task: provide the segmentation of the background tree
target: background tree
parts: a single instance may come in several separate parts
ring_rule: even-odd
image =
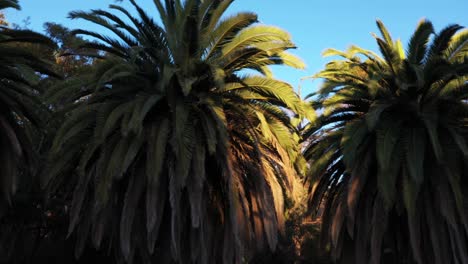
[[[0,25],[3,26],[8,26],[9,24],[3,12],[0,12]]]
[[[342,56],[342,60],[334,60],[314,77],[325,79],[322,89],[315,95],[317,108],[323,113],[316,125],[310,127],[304,134],[305,138],[311,141],[304,153],[312,163],[310,179],[313,183],[312,208],[318,209],[324,202],[323,222],[322,228],[333,250],[334,257],[344,263],[449,263],[468,263],[468,198],[466,194],[467,186],[467,106],[466,101],[468,94],[468,31],[457,25],[451,25],[434,35],[432,23],[423,19],[418,25],[409,43],[406,56],[400,41],[394,41],[382,23],[377,21],[382,37],[375,36],[383,58],[370,51],[353,46],[346,52],[327,50],[324,55]]]
[[[298,68],[305,67],[302,62],[284,50],[295,48],[287,33],[275,27],[256,25],[257,15],[250,13],[241,13],[222,20],[222,15],[233,1],[154,1],[163,25],[158,25],[132,0],[139,17],[134,17],[120,6],[110,6],[118,15],[102,10],[87,12],[71,12],[70,17],[88,20],[112,31],[118,40],[85,29],[73,32],[96,38],[100,43],[86,43],[81,47],[107,53],[102,62],[96,66],[94,77],[85,85],[70,86],[50,91],[51,98],[66,98],[70,111],[52,146],[51,168],[44,180],[52,189],[69,184],[75,188],[71,210],[70,233],[77,229],[77,256],[90,240],[97,249],[104,243],[126,261],[150,261],[153,257],[161,262],[239,263],[248,260],[253,252],[277,248],[278,233],[283,231],[284,195],[291,191],[291,180],[295,175],[294,164],[299,155],[298,137],[284,108],[298,114],[304,114],[302,103],[290,85],[272,78],[268,65],[284,64]],[[245,74],[247,69],[259,72],[255,75]]]
[[[58,48],[54,50],[53,55],[56,61],[57,70],[60,71],[65,78],[71,77],[80,73],[84,73],[90,71],[90,67],[95,60],[89,56],[84,56],[85,51],[81,49],[81,54],[78,54],[78,49],[88,41],[72,33],[72,31],[66,27],[60,24],[52,22],[46,22],[44,25],[44,33],[56,42]],[[85,55],[92,55],[97,58],[98,54],[93,50],[86,50],[87,54]]]

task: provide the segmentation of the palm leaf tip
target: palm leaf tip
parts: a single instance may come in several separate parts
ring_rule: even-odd
[[[408,51],[407,49],[408,59],[409,62],[419,64],[424,58],[427,52],[427,45],[429,41],[430,36],[434,33],[434,29],[432,23],[425,19],[421,19],[418,24],[416,30],[413,34],[408,45]]]
[[[20,5],[18,0],[1,0],[0,3],[0,10],[2,10],[8,8],[13,8],[19,10],[21,9]]]

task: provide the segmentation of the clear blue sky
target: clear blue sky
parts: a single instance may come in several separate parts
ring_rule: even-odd
[[[457,23],[463,26],[468,26],[468,0],[339,0],[236,0],[228,13],[232,13],[240,11],[252,11],[257,13],[262,23],[278,26],[290,32],[298,48],[294,53],[300,56],[308,66],[305,71],[290,70],[283,67],[274,69],[276,77],[287,81],[297,87],[301,78],[312,74],[320,70],[328,60],[321,58],[321,52],[325,49],[331,47],[342,50],[353,44],[369,49],[378,50],[370,32],[378,32],[374,20],[379,17],[386,24],[394,38],[402,38],[403,44],[407,42],[418,21],[424,17],[432,21],[437,31],[451,23]],[[7,19],[11,22],[21,24],[26,17],[30,17],[30,28],[41,31],[43,23],[49,21],[61,23],[72,28],[89,28],[96,29],[89,24],[85,24],[81,21],[71,21],[66,18],[69,11],[76,10],[88,10],[94,8],[103,8],[114,2],[110,0],[20,0],[22,11],[7,11]],[[317,82],[306,81],[302,84],[303,96],[316,88]],[[149,11],[155,14],[152,0],[137,1]],[[128,6],[125,0],[123,5]]]

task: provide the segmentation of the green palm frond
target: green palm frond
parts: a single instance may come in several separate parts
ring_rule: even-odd
[[[460,59],[462,63],[468,56],[468,29],[463,29],[452,37],[450,41],[449,45],[446,50],[445,48],[444,54],[445,58],[451,62],[456,62]]]
[[[255,47],[255,43],[269,42],[273,42],[277,41],[282,42],[289,42],[290,38],[289,34],[282,30],[278,28],[270,26],[266,26],[260,25],[246,28],[240,32],[230,41],[223,46],[222,52],[223,56],[227,56],[236,50],[251,46]]]
[[[209,58],[213,52],[221,49],[223,44],[230,41],[230,39],[236,35],[239,31],[257,22],[257,15],[253,13],[239,13],[224,20],[219,23],[215,30],[216,30],[215,34],[212,34],[211,37],[216,37],[216,39],[210,40],[209,49],[206,53],[207,53],[206,57]]]
[[[426,20],[421,20],[418,24],[416,29],[413,35],[410,40],[408,48],[408,60],[410,63],[419,64],[421,63],[425,56],[427,51],[427,45],[429,41],[429,37],[434,33],[434,29],[432,23]]]

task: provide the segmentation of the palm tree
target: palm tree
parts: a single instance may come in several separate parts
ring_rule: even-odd
[[[77,256],[90,240],[97,249],[105,243],[114,253],[129,262],[156,259],[160,262],[237,263],[248,260],[253,252],[277,248],[278,232],[283,230],[284,199],[292,187],[291,181],[295,174],[294,164],[298,157],[298,137],[290,120],[290,113],[303,114],[303,104],[290,85],[273,78],[268,66],[285,64],[296,68],[305,67],[299,59],[285,51],[295,47],[285,31],[271,26],[257,25],[257,15],[247,12],[220,19],[233,0],[177,1],[154,1],[162,23],[156,23],[144,10],[131,0],[138,17],[118,5],[109,6],[115,13],[102,10],[87,12],[72,12],[69,17],[88,20],[110,30],[115,38],[85,30],[77,30],[73,33],[95,38],[98,42],[85,44],[83,48],[100,50],[101,59],[92,77],[83,79],[78,85],[52,89],[50,94],[55,98],[65,98],[70,102],[68,115],[52,146],[52,165],[44,183],[50,185],[52,191],[62,184],[71,184],[74,189],[71,211],[70,232],[77,231]]]
[[[28,47],[36,46],[46,50],[51,50],[56,46],[50,39],[40,34],[27,30],[10,29],[5,23],[0,26],[0,165],[1,169],[0,178],[0,256],[2,262],[25,261],[29,257],[27,249],[31,248],[34,243],[21,243],[25,241],[30,242],[42,235],[38,232],[43,226],[43,216],[37,206],[42,198],[37,180],[34,176],[39,168],[39,163],[37,147],[41,144],[33,139],[41,137],[45,134],[44,121],[48,114],[47,110],[38,98],[41,92],[40,83],[45,77],[58,77],[52,70],[53,66],[50,62],[40,58]],[[0,0],[0,10],[11,8],[19,9],[18,0]],[[13,255],[20,250],[23,250],[20,255]]]
[[[0,213],[12,203],[12,197],[22,180],[26,180],[25,176],[30,176],[34,166],[34,148],[31,139],[32,129],[38,128],[42,126],[41,114],[43,114],[42,105],[38,99],[39,92],[37,86],[40,78],[38,73],[56,76],[50,69],[51,64],[36,57],[26,49],[22,48],[21,43],[37,44],[51,47],[55,44],[43,35],[27,30],[16,30],[0,25],[0,147],[0,162],[2,170],[0,178],[0,196]],[[0,0],[0,10],[7,8],[19,9],[18,0]],[[29,180],[23,183],[31,184]]]
[[[328,50],[325,55],[343,57],[330,63],[314,77],[324,79],[323,85],[317,94],[311,95],[316,99],[315,105],[322,113],[317,123],[311,125],[303,134],[309,142],[304,155],[312,163],[310,178],[312,185],[311,205],[315,210],[322,208],[324,239],[330,243],[335,259],[341,258],[344,263],[442,263],[468,263],[468,223],[467,168],[468,148],[467,144],[468,90],[468,31],[457,25],[450,25],[435,35],[431,22],[423,20],[418,25],[409,42],[406,55],[399,40],[394,41],[381,21],[376,21],[382,37],[375,36],[382,56],[352,45],[347,52]]]

